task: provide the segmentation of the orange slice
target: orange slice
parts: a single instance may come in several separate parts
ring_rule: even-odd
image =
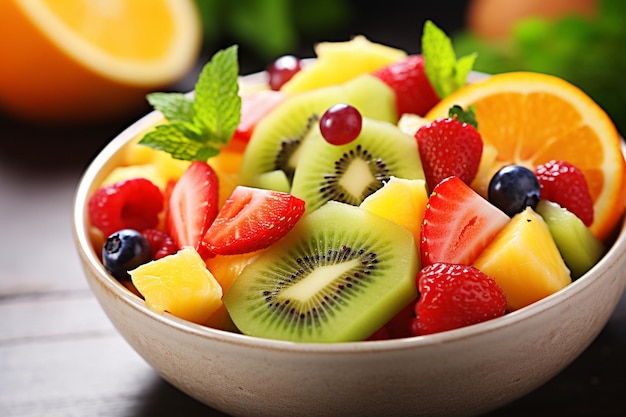
[[[80,121],[127,115],[129,110],[145,103],[145,94],[173,83],[187,73],[194,64],[201,46],[201,28],[198,10],[192,0],[109,0],[103,1],[81,0],[2,0],[0,4],[0,55],[3,63],[0,67],[0,108],[14,115],[28,120],[59,121]]]
[[[598,238],[603,239],[609,235],[624,212],[626,193],[625,162],[621,147],[621,139],[611,119],[592,99],[577,87],[557,77],[538,73],[522,72],[513,72],[495,75],[468,85],[444,99],[425,116],[430,120],[446,116],[451,105],[458,104],[465,108],[470,105],[475,106],[479,130],[487,148],[493,146],[497,151],[480,171],[472,186],[484,195],[487,186],[492,174],[506,164],[520,164],[534,170],[535,166],[553,159],[567,160],[584,172],[594,203],[594,221],[590,228]]]

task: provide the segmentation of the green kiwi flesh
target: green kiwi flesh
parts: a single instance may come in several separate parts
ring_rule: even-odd
[[[243,334],[272,339],[317,343],[342,342],[365,340],[417,297],[415,278],[418,266],[417,251],[411,233],[389,220],[352,205],[331,201],[311,214],[304,216],[288,234],[245,268],[223,297],[224,303],[234,323]]]
[[[301,158],[294,175],[291,193],[306,201],[306,211],[315,210],[329,200],[333,200],[358,205],[368,196],[383,186],[392,176],[409,179],[423,179],[424,175],[418,150],[416,140],[399,129],[396,125],[381,121],[364,118],[360,135],[353,141],[344,145],[331,145],[323,138],[318,127],[311,132],[301,151],[306,157]]]
[[[240,181],[243,185],[264,188],[268,185],[259,180],[259,176],[270,171],[283,170],[290,184],[301,153],[300,148],[311,129],[317,125],[320,117],[330,107],[339,103],[346,103],[355,106],[363,116],[395,123],[397,119],[394,93],[388,86],[374,76],[367,75],[358,77],[342,85],[330,86],[293,95],[282,102],[258,123],[247,146],[243,157],[239,174]]]
[[[549,201],[541,200],[538,204],[536,209],[545,221],[566,265],[570,269],[572,280],[577,279],[589,270],[601,258],[605,251],[604,246],[600,240],[596,238],[580,219],[575,215],[557,204]]]

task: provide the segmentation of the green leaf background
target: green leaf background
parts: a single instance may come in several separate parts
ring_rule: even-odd
[[[600,0],[598,15],[592,19],[571,15],[567,15],[553,21],[537,18],[524,19],[516,25],[511,36],[503,42],[491,42],[480,39],[467,31],[458,32],[452,40],[458,55],[477,52],[478,57],[474,65],[475,70],[490,73],[496,73],[521,70],[535,71],[559,76],[576,85],[588,94],[601,106],[605,109],[616,125],[622,136],[626,135],[626,54],[621,51],[626,43],[626,0]]]
[[[233,40],[250,53],[267,62],[282,54],[294,51],[301,42],[301,38],[341,27],[352,13],[352,7],[348,0],[322,0],[310,1],[288,0],[196,0],[202,17],[205,44],[210,49]]]

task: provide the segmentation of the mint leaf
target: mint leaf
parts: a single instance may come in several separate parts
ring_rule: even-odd
[[[206,142],[192,140],[180,130],[180,128],[174,124],[164,124],[156,126],[155,130],[148,133],[143,137],[139,143],[160,150],[170,153],[173,158],[184,160],[202,160],[206,161],[209,158],[218,154],[220,149]]]
[[[152,106],[163,114],[167,121],[146,134],[138,143],[170,153],[175,159],[190,160],[205,160],[218,154],[223,146],[228,143],[239,123],[241,115],[241,101],[238,82],[239,70],[237,55],[237,45],[217,52],[203,68],[194,89],[194,98],[180,93],[151,93],[146,98]]]
[[[472,54],[465,56],[458,60],[455,53],[451,40],[444,31],[439,28],[432,21],[428,20],[425,23],[422,38],[422,53],[424,57],[424,64],[426,75],[440,98],[446,97],[464,85],[476,59],[476,54]]]
[[[239,123],[241,108],[241,101],[238,94],[239,90],[238,81],[239,70],[237,60],[237,46],[232,46],[227,49],[217,52],[209,63],[203,68],[195,88],[195,99],[193,105],[196,124],[203,126],[215,142],[225,144],[231,138]]]
[[[169,93],[155,92],[147,95],[148,102],[157,110],[163,113],[164,117],[170,121],[182,121],[193,122],[193,99],[192,99],[181,93]]]

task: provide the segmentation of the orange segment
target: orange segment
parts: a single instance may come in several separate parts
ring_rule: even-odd
[[[0,52],[6,65],[0,65],[0,107],[17,116],[31,120],[57,121],[95,119],[124,115],[129,110],[145,103],[145,94],[168,85],[179,79],[191,69],[199,53],[201,38],[201,29],[198,11],[193,0],[117,0],[101,1],[79,0],[5,0],[0,3]]]
[[[491,165],[491,169],[483,169],[472,185],[484,196],[492,174],[502,166],[513,163],[523,165],[533,170],[538,165],[553,159],[563,159],[577,166],[585,174],[594,202],[594,221],[591,227],[592,232],[602,240],[608,236],[624,212],[626,192],[625,162],[621,147],[621,139],[614,125],[608,116],[593,100],[577,87],[557,77],[538,73],[522,72],[514,72],[495,75],[468,85],[444,99],[425,116],[430,120],[446,116],[449,108],[455,104],[465,107],[471,105],[475,106],[479,130],[486,145],[496,147],[497,154]]]

